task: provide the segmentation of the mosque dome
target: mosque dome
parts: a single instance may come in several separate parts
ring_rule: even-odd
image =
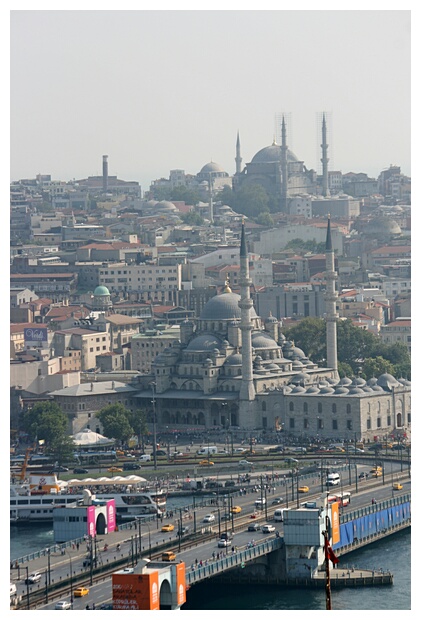
[[[400,385],[400,384],[396,379],[395,377],[388,373],[383,373],[385,374],[380,375],[377,380],[377,385],[381,386],[384,390],[388,391],[392,391],[392,387],[396,387]]]
[[[290,382],[292,384],[300,384],[309,380],[310,380],[310,375],[304,372],[300,372],[300,373],[295,374],[292,378]]]
[[[335,389],[335,394],[342,395],[348,394],[349,392],[348,388],[343,385],[338,385]]]
[[[231,355],[226,359],[224,366],[230,365],[242,365],[242,356],[240,353],[236,353]]]
[[[280,163],[282,160],[282,147],[274,142],[272,145],[265,147],[256,153],[253,158],[251,163]],[[298,159],[293,152],[287,149],[287,162],[297,162]]]
[[[188,344],[185,351],[208,351],[213,352],[215,348],[222,348],[223,340],[214,334],[203,333],[193,338]]]
[[[269,349],[275,348],[279,348],[278,344],[268,335],[262,332],[253,332],[252,335],[252,346],[256,349],[271,348]]]
[[[292,393],[294,394],[298,393],[302,393],[306,392],[306,390],[303,386],[299,385],[296,385],[292,390],[291,394]]]
[[[352,380],[348,377],[344,376],[339,382],[338,385],[343,386],[348,386],[352,384]]]
[[[320,392],[320,394],[331,394],[335,393],[335,390],[331,387],[326,385],[326,386],[321,387]]]
[[[321,391],[320,390],[317,386],[313,385],[309,387],[308,387],[306,391],[307,394],[317,394]]]
[[[380,385],[376,384],[371,386],[373,391],[382,392],[384,391],[382,387]]]
[[[107,287],[102,285],[100,285],[96,287],[94,291],[94,296],[103,296],[110,295],[110,293]]]
[[[177,211],[177,209],[175,205],[171,202],[166,200],[163,200],[155,204],[155,209],[161,211]]]
[[[241,319],[241,311],[238,303],[241,299],[240,295],[231,292],[231,293],[226,292],[213,297],[206,303],[200,316],[200,320],[224,320]],[[250,312],[252,318],[256,318],[257,316],[253,306]]]
[[[220,165],[215,162],[211,161],[203,166],[199,174],[202,175],[212,173],[223,173],[224,171],[221,167]]]
[[[349,394],[352,395],[361,395],[365,393],[361,387],[356,386],[352,386],[349,391]]]

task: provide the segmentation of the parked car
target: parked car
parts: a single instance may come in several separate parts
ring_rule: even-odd
[[[65,600],[61,601],[58,601],[55,605],[55,610],[67,610],[71,609],[71,604],[69,601]]]
[[[74,474],[85,474],[89,473],[89,470],[84,468],[75,468],[73,471]]]
[[[275,531],[275,526],[270,524],[266,524],[261,527],[262,534],[263,533],[271,533]]]
[[[77,597],[81,597],[85,596],[89,594],[89,588],[81,586],[81,587],[76,588],[74,591],[74,596]]]
[[[38,572],[31,572],[25,580],[25,584],[32,584],[36,583],[41,580],[42,575]]]
[[[207,523],[214,522],[215,520],[215,515],[211,513],[207,515],[206,514],[202,521],[203,523]]]

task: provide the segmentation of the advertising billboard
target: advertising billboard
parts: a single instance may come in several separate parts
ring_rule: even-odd
[[[107,529],[108,533],[114,532],[116,527],[116,514],[115,499],[112,499],[107,501],[106,507],[107,511]]]
[[[147,574],[137,574],[133,573],[129,574],[116,573],[112,575],[113,610],[160,610],[158,570]]]
[[[331,512],[332,534],[332,544],[337,544],[340,540],[340,534],[339,511],[339,503],[335,502],[331,504]]]
[[[30,328],[24,328],[24,339],[25,347],[41,347],[43,348],[48,347],[48,331],[47,327],[32,327]]]

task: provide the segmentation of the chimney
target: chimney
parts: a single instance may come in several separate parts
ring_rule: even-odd
[[[108,155],[103,155],[103,191],[106,192],[108,191]]]

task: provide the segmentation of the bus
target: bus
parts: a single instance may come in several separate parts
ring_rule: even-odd
[[[344,507],[350,504],[351,498],[351,493],[349,492],[344,492],[342,493],[329,494],[328,497],[328,503],[338,502],[336,503],[338,503],[340,507]]]

